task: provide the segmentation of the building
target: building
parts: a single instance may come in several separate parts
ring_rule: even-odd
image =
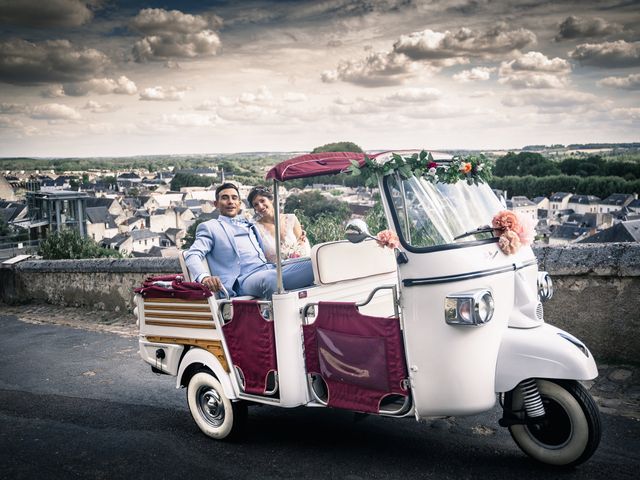
[[[612,212],[617,211],[627,206],[637,199],[637,196],[632,194],[620,194],[616,193],[609,196],[600,202],[598,208],[600,213],[608,213]]]
[[[8,182],[4,176],[0,175],[0,200],[15,201],[16,197],[12,185]]]
[[[513,196],[511,199],[506,201],[507,208],[515,213],[530,219],[535,223],[538,219],[538,205],[529,199],[525,196]]]
[[[579,214],[592,213],[598,213],[601,200],[600,198],[592,195],[574,195],[569,198],[568,204],[568,208]]]
[[[578,243],[598,243],[621,242],[640,242],[640,220],[632,220],[618,223],[589,237],[579,241]]]
[[[86,223],[86,204],[88,196],[86,192],[62,191],[53,191],[47,192],[40,191],[36,192],[27,192],[27,203],[29,219],[29,227],[32,231],[32,238],[45,237],[48,231],[59,231],[66,228],[73,228],[78,230],[81,236],[87,236]]]
[[[565,223],[556,227],[549,237],[549,245],[563,245],[576,242],[585,238],[590,234],[591,230],[590,228],[584,227],[578,225]]]
[[[569,209],[568,204],[569,200],[573,194],[565,192],[557,192],[552,195],[549,199],[549,212],[548,217],[551,218],[555,217],[559,211],[561,211]]]

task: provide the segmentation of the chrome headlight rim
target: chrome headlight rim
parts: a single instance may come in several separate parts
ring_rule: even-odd
[[[479,289],[476,290],[451,294],[446,296],[444,308],[445,312],[445,322],[450,325],[463,326],[481,326],[490,322],[493,317],[495,309],[495,303],[491,289]]]

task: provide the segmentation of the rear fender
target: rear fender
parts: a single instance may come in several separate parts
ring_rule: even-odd
[[[495,392],[506,392],[511,390],[524,379],[535,378],[590,380],[598,376],[598,371],[594,358],[586,346],[576,338],[560,329],[547,324],[543,324],[538,327],[525,329],[509,328],[505,331],[498,354],[496,370]]]
[[[234,390],[230,375],[225,370],[216,356],[205,350],[200,348],[191,348],[183,357],[179,367],[177,378],[177,388],[183,387],[183,376],[188,367],[195,364],[199,364],[210,369],[218,380],[222,386],[225,394],[229,399],[233,400],[238,398],[237,394]]]

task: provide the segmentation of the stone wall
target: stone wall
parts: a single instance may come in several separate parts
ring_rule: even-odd
[[[638,363],[640,350],[640,244],[623,243],[619,244],[589,244],[558,247],[542,247],[534,249],[539,261],[539,268],[552,274],[555,290],[555,296],[545,304],[545,321],[570,332],[587,343],[598,360]],[[181,272],[177,258],[140,258],[118,260],[110,259],[45,261],[41,260],[25,261],[14,266],[0,269],[0,301],[9,304],[38,302],[120,312],[132,310],[132,291],[146,276]]]

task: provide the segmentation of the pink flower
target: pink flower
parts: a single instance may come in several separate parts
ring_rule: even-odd
[[[470,162],[466,162],[461,165],[459,170],[463,173],[465,174],[469,173],[472,169],[472,165]]]
[[[499,238],[498,246],[503,253],[507,255],[511,254],[515,254],[519,249],[521,245],[520,238],[515,232],[511,231],[505,231]]]
[[[514,212],[508,210],[504,210],[499,212],[493,217],[492,222],[492,227],[496,230],[498,235],[505,231],[517,231],[520,227],[518,218]]]
[[[379,246],[383,247],[387,247],[392,249],[399,248],[400,244],[398,236],[394,232],[390,230],[383,230],[378,233],[376,237],[378,242]]]

